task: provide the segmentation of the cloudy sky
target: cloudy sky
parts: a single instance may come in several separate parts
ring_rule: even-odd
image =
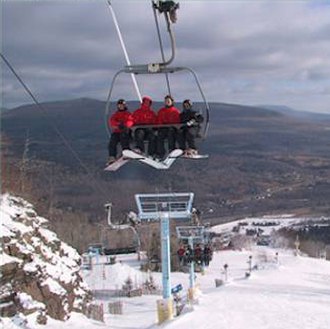
[[[197,74],[208,101],[255,105],[263,104],[284,105],[300,110],[325,113],[330,113],[330,1],[249,0],[239,1],[180,1],[177,23],[173,25],[177,46],[176,56],[173,66],[190,66]],[[2,1],[2,52],[40,102],[85,97],[105,100],[114,74],[126,64],[106,0],[90,1],[85,0],[57,1]],[[156,62],[161,58],[151,2],[147,0],[132,1],[112,0],[131,62],[137,64]],[[11,107],[32,102],[28,96],[5,65],[2,62],[2,106]],[[188,97],[198,101],[200,96],[193,79],[188,73],[177,73],[170,76],[172,93],[178,101]],[[142,94],[147,94],[160,101],[167,92],[164,76],[149,76],[138,76],[138,81]],[[124,73],[117,81],[113,97],[137,98],[130,76]],[[166,50],[166,57],[170,57],[169,44],[162,17],[160,17],[163,40]]]

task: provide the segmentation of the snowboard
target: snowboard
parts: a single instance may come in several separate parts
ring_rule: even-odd
[[[124,165],[129,161],[131,160],[123,156],[122,156],[119,158],[114,162],[107,166],[104,170],[107,171],[116,171]]]
[[[180,157],[182,158],[191,159],[205,159],[209,158],[209,155],[205,154],[200,154],[190,155],[184,154]]]
[[[144,163],[157,169],[168,169],[168,168],[163,162],[154,160],[154,159],[143,154],[141,154],[131,150],[124,150],[123,153],[126,159],[127,158],[134,160],[137,160]]]
[[[182,156],[183,152],[181,149],[174,149],[174,150],[170,152],[166,159],[165,158],[162,162],[169,168],[178,157]]]
[[[154,168],[164,170],[169,169],[175,160],[177,158],[181,156],[183,152],[179,149],[174,149],[167,157],[167,158],[162,161],[158,161],[150,157],[143,154],[138,153],[131,150],[125,150],[123,151],[123,155],[127,158],[137,160],[153,167]]]

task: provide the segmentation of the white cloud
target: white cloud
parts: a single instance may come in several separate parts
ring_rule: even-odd
[[[197,73],[210,101],[238,102],[242,104],[275,103],[287,104],[301,110],[328,111],[327,92],[319,92],[330,89],[330,62],[328,58],[330,51],[330,6],[323,2],[293,1],[181,1],[178,13],[178,22],[173,26],[177,42],[177,55],[174,64],[192,67]],[[124,66],[125,62],[106,1],[81,1],[23,2],[3,2],[3,51],[23,79],[32,85],[42,101],[52,99],[66,99],[71,96],[106,98],[109,85],[114,72]],[[150,1],[112,1],[132,63],[138,64],[160,60],[160,52]],[[5,68],[3,77],[4,93],[4,106],[17,104],[27,96],[16,97],[23,90]],[[173,78],[173,92],[179,99],[188,96],[194,98],[195,89],[190,78]],[[153,78],[149,82],[143,82],[146,78],[138,77],[147,92],[160,100],[166,91],[163,82]],[[134,98],[134,89],[125,90],[130,82],[129,78],[118,84],[126,98]],[[303,90],[298,101],[287,89],[288,84],[292,90]],[[163,41],[166,48],[166,57],[170,56],[168,46],[168,36],[163,32]],[[160,16],[162,31],[166,29]],[[11,90],[10,86],[16,86],[16,90]],[[280,103],[277,96],[281,95]]]

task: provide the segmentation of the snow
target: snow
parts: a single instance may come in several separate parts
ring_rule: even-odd
[[[306,328],[330,328],[330,290],[328,285],[330,278],[330,263],[326,261],[300,258],[280,252],[280,266],[277,268],[273,266],[266,267],[262,270],[253,273],[249,280],[244,277],[244,268],[249,252],[240,253],[227,251],[218,253],[216,261],[221,269],[222,263],[227,263],[232,281],[227,285],[221,288],[215,289],[203,279],[201,285],[205,291],[200,299],[200,303],[195,309],[193,313],[189,314],[168,326],[168,328],[182,328],[191,321],[195,321],[193,328],[243,328],[248,329],[267,328],[283,328],[287,329]],[[209,275],[215,274],[214,263],[210,270]],[[254,250],[253,259],[258,255]]]
[[[83,277],[84,279],[92,290],[98,290],[105,289],[109,290],[120,289],[129,276],[132,280],[134,285],[137,282],[140,286],[147,278],[147,274],[139,271],[139,263],[134,259],[137,259],[137,255],[125,257],[125,255],[116,258],[122,261],[122,263],[117,262],[117,263],[111,266],[100,264],[96,264],[94,257],[93,260],[93,275],[91,275],[89,270],[83,270]],[[97,278],[102,278],[102,280],[96,279]]]
[[[38,267],[36,263],[35,262],[31,262],[26,264],[25,264],[23,269],[24,271],[34,273],[38,271]]]
[[[11,236],[11,237],[15,237],[15,232],[19,232],[22,234],[26,233],[32,230],[32,229],[23,224],[18,222],[14,222],[12,219],[13,215],[6,211],[6,207],[1,206],[0,210],[1,222],[1,226],[0,237]]]
[[[65,257],[66,255],[65,261],[66,265],[71,267],[76,266],[76,263],[80,260],[80,256],[78,252],[74,249],[63,242],[61,242],[61,248],[63,251]]]
[[[56,281],[50,277],[43,281],[42,285],[44,286],[48,286],[50,291],[57,295],[63,295],[63,297],[66,293],[65,289]]]
[[[0,327],[16,329],[20,328],[75,329],[87,328],[94,329],[98,328],[129,329],[141,328],[192,329],[209,328],[234,329],[330,329],[330,261],[294,255],[292,250],[275,249],[268,246],[254,246],[247,250],[236,251],[230,250],[217,251],[205,273],[196,273],[196,281],[200,290],[198,303],[186,306],[181,315],[159,326],[157,322],[156,301],[162,299],[162,295],[145,295],[133,298],[121,297],[100,297],[95,302],[103,305],[105,313],[105,323],[89,319],[81,314],[73,312],[68,320],[64,322],[48,318],[47,325],[38,325],[36,321],[37,313],[26,316],[19,314],[14,318],[0,318]],[[136,254],[116,256],[117,264],[107,265],[105,255],[99,258],[93,257],[92,270],[81,270],[84,280],[93,291],[106,291],[120,289],[127,279],[131,278],[135,287],[140,287],[152,274],[155,284],[161,287],[161,273],[148,273],[140,271],[140,264]],[[42,247],[43,256],[36,255],[30,263],[25,265],[25,269],[34,272],[40,266],[46,266],[48,273],[66,283],[71,281],[71,276],[65,270],[66,266],[73,265],[80,256],[73,249],[61,242],[61,246],[65,255],[51,254],[50,245],[59,241],[54,234],[45,229],[41,235],[50,244]],[[276,222],[277,226],[260,226],[266,234],[276,227],[276,229],[310,220],[310,218],[298,218],[288,215],[245,219],[215,227],[214,231],[221,233],[232,232],[232,228],[240,222],[247,222],[247,225],[241,227],[242,233],[248,228],[254,228],[253,223]],[[20,212],[32,211],[28,203],[22,203],[27,208],[23,211],[13,202],[1,197],[1,231],[11,236],[22,226],[22,233],[33,229],[15,220],[16,214]],[[182,296],[186,295],[189,284],[189,273],[175,272],[171,274],[171,287],[182,284],[183,288]],[[108,312],[107,303],[115,301],[123,301],[123,315],[113,315]],[[63,288],[55,279],[49,278],[43,284],[48,285],[51,291],[57,294],[66,294]],[[31,308],[38,305],[28,294],[20,293],[19,297],[23,304]],[[247,278],[248,262],[250,256],[256,269]],[[17,260],[3,253],[1,259],[2,265]],[[224,284],[216,288],[215,279],[222,279]],[[226,281],[224,270],[224,264],[228,265],[228,277]],[[34,246],[43,245],[37,237],[34,241]],[[44,264],[42,257],[50,259],[50,263]],[[77,294],[82,287],[76,287]]]
[[[45,305],[42,303],[36,301],[32,299],[32,297],[26,293],[23,293],[23,292],[19,294],[18,297],[20,300],[21,305],[26,309],[31,309],[41,307],[41,308],[45,308]]]
[[[228,233],[232,231],[234,227],[240,225],[240,229],[239,233],[245,234],[246,230],[250,229],[254,229],[261,228],[263,231],[263,235],[270,235],[273,230],[278,230],[285,227],[291,227],[295,225],[310,222],[318,222],[323,219],[324,220],[330,220],[326,218],[321,219],[318,217],[297,217],[293,215],[285,214],[287,215],[278,215],[270,216],[270,215],[259,217],[249,217],[223,224],[212,227],[212,231],[216,233]],[[274,224],[268,226],[263,224]]]
[[[6,264],[13,263],[18,263],[18,264],[22,263],[22,260],[21,260],[16,257],[11,256],[1,252],[0,262],[0,266],[2,266]]]
[[[38,216],[37,215],[36,220],[40,226],[46,225],[48,224],[48,220],[42,217]]]
[[[330,329],[330,261],[299,256],[295,257],[292,251],[277,249],[258,245],[250,250],[240,251],[219,251],[214,253],[214,258],[205,274],[196,273],[196,279],[201,291],[198,304],[185,308],[183,314],[160,326],[157,323],[156,301],[162,297],[152,295],[132,298],[114,297],[97,301],[103,303],[105,312],[105,323],[98,322],[87,318],[81,314],[73,313],[70,319],[64,323],[50,318],[46,327],[50,329],[61,328],[65,329],[96,328],[155,328],[180,329],[185,328],[262,329]],[[129,275],[136,285],[145,280],[148,274],[139,272],[136,254],[116,256],[121,262],[114,265],[103,265],[104,258],[100,258],[101,265],[95,265],[91,271],[84,270],[84,277],[94,289],[108,289],[120,287]],[[123,315],[112,315],[108,313],[106,304],[118,300],[124,302]],[[181,283],[186,291],[189,284],[189,274],[174,272],[172,276],[172,286]],[[216,288],[214,281],[218,278],[224,279],[223,265],[228,263],[228,280],[223,286]],[[248,256],[252,256],[252,265],[258,265],[258,270],[253,271],[250,277],[246,278]],[[29,328],[44,328],[43,326],[35,324],[34,315],[29,315]],[[156,283],[161,284],[161,273],[152,273]],[[106,269],[106,275],[104,280],[103,269]],[[278,253],[278,262],[275,254]]]
[[[81,283],[81,278],[79,274],[80,268],[80,257],[77,251],[72,248],[58,239],[57,235],[46,228],[41,226],[48,222],[45,218],[39,217],[33,209],[32,205],[20,198],[5,194],[0,196],[1,232],[1,236],[3,243],[3,249],[1,248],[1,253],[0,266],[17,263],[23,271],[22,274],[15,276],[15,266],[7,266],[8,273],[5,278],[11,290],[10,283],[15,279],[15,292],[20,301],[21,310],[30,310],[35,313],[46,308],[47,312],[50,310],[50,314],[54,315],[48,305],[41,304],[33,300],[31,296],[27,295],[30,291],[28,286],[30,282],[22,282],[22,292],[20,289],[20,282],[21,278],[25,279],[25,271],[37,276],[38,285],[49,287],[49,291],[53,293],[55,299],[59,296],[66,297],[67,293],[72,288],[80,291],[79,301],[85,300],[88,293],[88,289],[85,283]],[[0,319],[7,322],[7,327],[17,327],[20,322],[23,326],[26,321],[24,315],[19,315],[13,319]],[[63,302],[63,306],[62,310],[67,311],[67,315],[71,310],[71,306],[66,298],[62,298]],[[71,301],[76,302],[75,297],[71,296],[75,299]]]
[[[15,220],[16,218],[21,216],[29,212],[34,212],[31,205],[25,201],[21,199],[16,199],[12,197],[8,194],[4,194],[0,196],[0,212],[1,224],[0,237],[10,236],[15,238],[15,233],[19,232],[20,234],[24,235],[24,234],[33,230],[33,228],[26,225]]]
[[[53,232],[52,232],[49,230],[44,228],[40,228],[39,231],[42,237],[44,237],[47,242],[49,243],[54,241],[58,241],[57,235]]]

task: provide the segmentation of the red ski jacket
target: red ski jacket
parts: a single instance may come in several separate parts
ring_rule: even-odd
[[[125,110],[120,111],[118,110],[109,118],[108,123],[112,131],[113,132],[118,133],[122,132],[122,129],[119,128],[119,125],[123,124],[125,127],[129,128],[133,126],[133,119],[132,115],[129,111]]]
[[[134,123],[134,125],[146,125],[151,124],[149,125],[156,124],[157,117],[155,112],[148,106],[144,104],[142,104],[140,108],[134,111],[132,115]]]
[[[186,251],[184,248],[179,248],[177,252],[178,255],[180,256],[184,256]]]
[[[175,124],[180,123],[180,112],[176,107],[172,106],[170,107],[164,107],[159,110],[157,116],[157,123],[160,124],[171,124],[171,123]]]

